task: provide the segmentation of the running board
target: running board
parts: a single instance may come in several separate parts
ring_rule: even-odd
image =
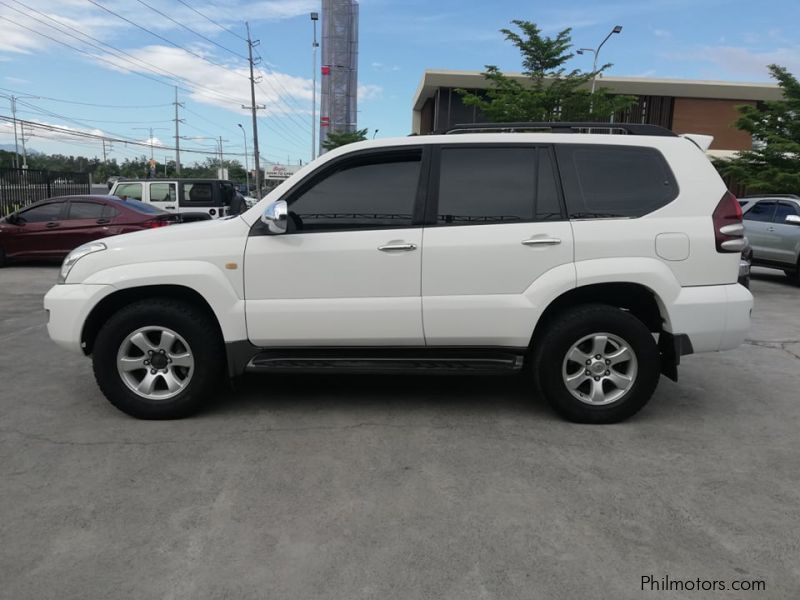
[[[283,349],[262,351],[255,355],[246,366],[246,372],[373,373],[385,374],[413,372],[444,374],[508,374],[520,371],[524,363],[524,351],[504,350],[421,349]]]

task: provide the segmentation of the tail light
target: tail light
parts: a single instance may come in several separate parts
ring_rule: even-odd
[[[740,206],[735,196],[731,192],[726,192],[716,207],[712,215],[716,248],[719,253],[733,252],[738,253],[742,251],[745,245],[744,237],[743,214]]]
[[[166,226],[170,225],[170,221],[163,219],[154,219],[144,223],[144,226],[148,228],[157,228]]]

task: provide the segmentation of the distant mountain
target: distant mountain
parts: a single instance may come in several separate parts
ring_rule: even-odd
[[[0,144],[0,150],[10,152],[14,152],[15,148],[14,144]],[[29,147],[26,149],[27,155],[39,155],[43,153]],[[22,148],[20,144],[19,151],[21,155],[22,152]]]

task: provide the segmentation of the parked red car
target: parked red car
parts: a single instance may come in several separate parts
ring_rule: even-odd
[[[61,259],[76,247],[99,238],[177,223],[177,215],[167,212],[148,204],[133,200],[123,200],[113,196],[99,196],[87,195],[51,198],[34,204],[0,219],[0,267],[6,260],[22,260]]]

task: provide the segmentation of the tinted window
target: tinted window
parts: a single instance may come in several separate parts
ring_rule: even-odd
[[[773,221],[776,223],[784,223],[787,216],[792,215],[798,215],[798,211],[795,205],[788,203],[782,202],[778,204]]]
[[[73,201],[70,203],[67,220],[96,220],[101,218],[103,214],[104,205],[99,203],[81,202]]]
[[[102,218],[111,220],[115,218],[119,215],[119,211],[115,208],[109,205],[104,205],[102,214]]]
[[[142,184],[138,183],[125,183],[118,185],[115,191],[115,195],[122,198],[123,197],[130,199],[142,200]]]
[[[49,203],[51,204],[41,205],[21,212],[20,215],[27,223],[45,222],[59,220],[62,210],[63,205],[60,203]]]
[[[364,159],[346,163],[294,199],[289,199],[290,221],[290,230],[305,231],[369,228],[369,229],[411,227],[420,173],[421,155],[419,151],[389,157]]]
[[[570,218],[588,218],[608,216],[636,217],[644,215],[663,207],[678,196],[678,185],[662,154],[653,148],[625,146],[560,144],[556,147],[563,180],[565,197]]]
[[[187,204],[202,205],[209,206],[213,205],[213,190],[212,185],[209,181],[208,183],[188,183],[184,184],[184,193],[183,202]]]
[[[757,203],[749,210],[745,213],[743,219],[751,221],[756,221],[771,222],[777,203],[772,201],[763,201]]]
[[[150,183],[150,202],[176,202],[176,187],[174,183]]]
[[[531,221],[534,217],[534,199],[536,187],[536,148],[504,148],[443,148],[441,154],[440,179],[438,199],[437,223],[441,225],[460,225],[476,223],[491,223]]]
[[[563,218],[559,196],[560,196],[554,168],[554,163],[549,149],[540,149],[538,152],[538,178],[537,193],[535,201],[535,213],[537,221],[558,220]]]

